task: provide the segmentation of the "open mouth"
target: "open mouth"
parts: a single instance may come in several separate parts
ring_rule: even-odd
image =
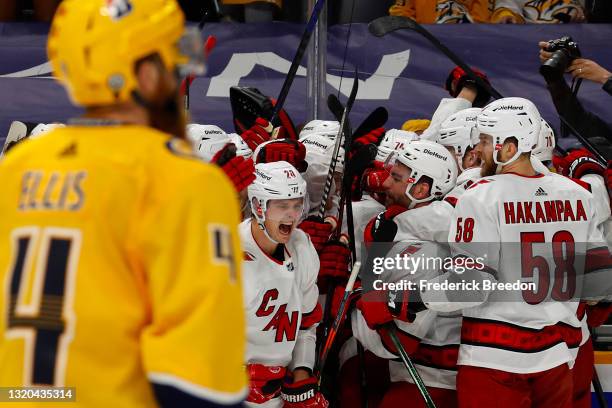
[[[280,233],[287,236],[290,235],[291,232],[293,227],[293,223],[280,223],[279,228]]]

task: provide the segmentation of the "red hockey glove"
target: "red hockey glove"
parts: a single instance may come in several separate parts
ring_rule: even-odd
[[[326,408],[330,407],[328,402],[318,389],[318,381],[316,377],[309,377],[311,378],[289,384],[290,383],[284,383],[281,391],[281,396],[284,401],[284,408]]]
[[[361,312],[369,327],[373,330],[378,330],[388,323],[396,319],[407,322],[413,322],[417,312],[424,309],[415,307],[420,304],[420,302],[413,305],[410,302],[410,291],[406,290],[391,291],[374,290],[365,293],[357,303],[357,307]]]
[[[605,169],[593,156],[587,149],[581,149],[570,152],[565,158],[565,160],[568,165],[567,170],[569,178],[581,179],[584,175],[593,174],[604,176]]]
[[[291,164],[300,172],[305,172],[307,168],[308,164],[305,160],[306,152],[305,146],[300,142],[296,140],[286,139],[277,139],[262,146],[257,155],[256,160],[257,163],[267,163],[279,161],[285,161]]]
[[[607,168],[604,174],[604,178],[607,188],[608,193],[610,198],[610,206],[612,210],[612,161],[609,161],[607,167]]]
[[[241,156],[236,156],[236,147],[233,143],[229,143],[213,157],[212,162],[220,166],[233,183],[237,191],[239,192],[248,187],[255,179],[255,169],[253,161],[251,158],[247,159]]]
[[[445,88],[453,98],[458,96],[462,89],[466,85],[470,85],[476,88],[477,92],[477,95],[473,103],[473,107],[484,107],[491,97],[488,91],[479,85],[461,68],[457,66],[451,72],[447,78]],[[490,84],[486,74],[472,67],[472,69],[476,75],[482,79],[485,83]]]
[[[368,223],[364,232],[364,239],[367,244],[374,242],[393,242],[398,229],[397,224],[392,220],[395,216],[406,211],[406,208],[398,205],[391,205],[386,211],[382,212]]]
[[[298,140],[298,135],[293,122],[283,107],[279,112],[277,116],[278,120],[280,124],[279,133],[277,138],[287,138],[293,140]],[[276,106],[276,100],[270,97],[273,106]]]
[[[282,381],[286,372],[286,368],[279,366],[268,366],[257,364],[249,364],[247,367],[249,378],[249,394],[247,397],[247,401],[252,403],[261,404],[273,398],[280,396]]]
[[[366,293],[364,293],[357,303],[357,307],[361,312],[369,328],[373,330],[376,330],[386,324],[393,321],[393,317],[387,304],[388,300],[388,295],[387,291],[372,290]]]
[[[324,221],[315,216],[311,216],[298,225],[298,227],[308,234],[317,252],[320,252],[324,245],[328,241],[337,222],[335,222],[329,217]]]
[[[253,151],[262,143],[271,140],[274,129],[272,125],[266,120],[262,118],[257,118],[255,123],[252,127],[241,134],[242,138]]]
[[[383,193],[387,190],[383,185],[386,180],[389,176],[389,172],[384,168],[384,164],[378,161],[373,162],[373,167],[366,169],[362,177],[362,186],[363,190],[372,193]]]
[[[320,261],[319,280],[320,282],[333,279],[342,281],[348,279],[351,251],[347,246],[337,241],[333,241],[326,244],[321,251],[319,257]]]
[[[375,129],[364,135],[359,137],[352,142],[351,150],[351,154],[355,150],[362,146],[369,144],[374,144],[378,146],[385,135],[385,129],[381,127],[376,129]]]

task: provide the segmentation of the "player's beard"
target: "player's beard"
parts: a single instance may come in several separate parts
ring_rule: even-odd
[[[493,157],[494,156],[485,154],[481,156],[482,163],[481,164],[481,177],[486,177],[491,176],[496,174],[497,166],[497,164],[493,161]],[[497,152],[493,150],[493,154],[497,154]]]
[[[160,81],[154,97],[147,107],[151,126],[163,132],[182,139],[186,139],[186,118],[184,112],[181,107],[179,89],[177,86],[172,87],[171,81]]]

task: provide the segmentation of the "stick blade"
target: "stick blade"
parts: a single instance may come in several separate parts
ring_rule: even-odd
[[[384,126],[388,120],[388,112],[386,108],[380,106],[368,115],[355,131],[353,135],[353,139],[357,138],[366,134],[374,130]]]
[[[401,16],[384,16],[379,18],[378,18],[369,23],[368,28],[371,34],[377,37],[382,37],[394,31],[401,29],[415,29],[414,21],[409,18]]]
[[[327,103],[328,107],[331,112],[339,123],[341,121],[344,109],[344,107],[335,94],[331,94],[328,96]]]

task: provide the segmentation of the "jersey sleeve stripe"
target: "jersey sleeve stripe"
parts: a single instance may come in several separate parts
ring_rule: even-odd
[[[245,399],[249,389],[246,387],[238,392],[234,393],[225,392],[214,390],[195,384],[173,375],[165,373],[151,372],[146,375],[150,382],[155,386],[164,386],[171,387],[181,392],[197,398],[201,400],[209,401],[217,404],[229,406],[239,404]]]
[[[301,322],[300,329],[303,330],[307,329],[320,322],[321,321],[323,312],[321,306],[318,302],[315,307],[311,312],[303,314]]]
[[[612,270],[612,259],[609,251],[607,247],[599,247],[597,248],[589,249],[586,255],[585,270],[585,274],[591,273],[597,271],[608,269]]]

